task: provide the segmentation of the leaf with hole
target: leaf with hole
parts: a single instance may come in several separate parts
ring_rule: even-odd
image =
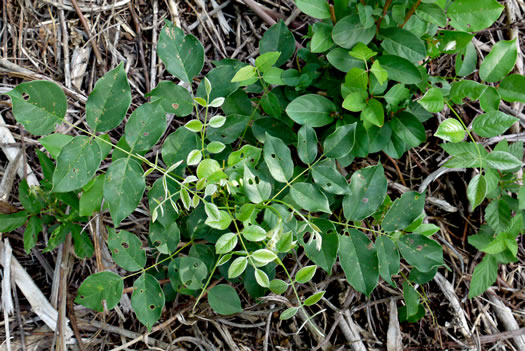
[[[88,276],[82,283],[79,288],[75,302],[98,312],[103,312],[105,309],[110,310],[118,304],[122,296],[124,286],[123,279],[115,273],[109,272],[100,272]]]
[[[35,135],[45,135],[53,132],[57,124],[61,123],[66,114],[67,106],[67,102],[66,97],[62,89],[56,84],[52,82],[36,80],[30,82],[22,83],[18,85],[12,90],[7,93],[12,102],[12,111],[16,120],[24,126],[26,130]]]
[[[345,194],[349,192],[349,188],[346,180],[336,168],[335,165],[331,166],[325,165],[316,165],[312,170],[312,175],[314,182],[318,185],[325,191],[332,194],[341,195]]]
[[[164,293],[157,279],[151,275],[144,272],[134,283],[133,288],[133,292],[131,298],[131,304],[139,321],[146,326],[149,331],[151,331],[152,326],[159,320],[165,303],[165,298]]]
[[[273,178],[279,182],[286,183],[293,175],[293,162],[291,156],[290,150],[282,140],[266,133],[265,144],[264,142],[263,153],[265,162]]]
[[[175,289],[182,284],[183,287],[190,290],[199,290],[203,288],[205,284],[205,280],[208,275],[208,270],[206,264],[201,259],[190,256],[176,257],[169,265],[168,270],[168,274],[172,285]]]
[[[142,243],[137,236],[127,231],[123,230],[117,233],[114,228],[108,228],[108,248],[110,249],[113,259],[117,265],[131,272],[137,271],[145,267],[146,261],[146,253],[142,248]]]

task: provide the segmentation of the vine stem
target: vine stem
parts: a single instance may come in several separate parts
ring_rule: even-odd
[[[178,254],[184,249],[190,245],[194,243],[192,238],[190,241],[185,244],[173,253],[167,257],[159,261],[148,267],[142,269],[129,275],[122,277],[122,280],[132,277],[136,275],[144,273],[153,268],[169,260],[170,260]]]

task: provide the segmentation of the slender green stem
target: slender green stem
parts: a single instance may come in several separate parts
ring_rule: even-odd
[[[157,262],[152,265],[142,269],[138,271],[128,275],[122,278],[124,280],[133,276],[144,273],[153,268],[169,260],[170,260],[178,254],[184,249],[193,243],[193,239],[192,239],[180,248],[173,253],[167,257],[158,262]]]

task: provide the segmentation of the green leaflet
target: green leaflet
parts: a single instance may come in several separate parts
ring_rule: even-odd
[[[166,20],[165,25],[160,33],[159,40],[157,47],[157,53],[159,57],[164,63],[169,73],[186,82],[191,83],[194,77],[200,73],[204,63],[204,49],[198,39],[191,35],[184,35],[182,30]]]
[[[379,276],[378,269],[378,260],[376,248],[366,235],[354,229],[350,229],[348,235],[341,235],[339,238],[339,260],[344,271],[348,282],[358,291],[369,296],[373,290],[377,285]]]
[[[375,28],[373,27],[366,28],[361,24],[358,14],[347,16],[339,20],[334,27],[332,34],[332,38],[337,45],[350,50],[356,43],[360,42],[366,45],[372,40],[375,34]]]
[[[323,146],[324,155],[329,158],[340,158],[345,156],[351,152],[354,146],[355,140],[356,127],[356,123],[351,123],[353,124],[344,125],[336,128],[336,129],[333,133],[326,137]]]
[[[145,95],[147,97],[152,97],[152,103],[158,101],[166,113],[172,113],[179,117],[183,117],[189,115],[193,110],[192,98],[188,91],[183,87],[170,81],[161,81],[155,89]]]
[[[400,28],[390,28],[381,32],[384,38],[381,45],[386,52],[392,55],[395,55],[406,59],[412,62],[417,62],[423,60],[426,55],[426,49],[423,41],[410,31]]]
[[[130,272],[137,271],[145,267],[146,262],[146,252],[141,248],[142,243],[137,236],[127,231],[123,230],[117,233],[114,228],[108,228],[108,247],[111,251],[112,257],[116,264]]]
[[[325,19],[330,18],[330,10],[329,5],[326,0],[297,0],[296,5],[302,12],[312,17],[319,19]]]
[[[313,163],[317,156],[318,147],[317,144],[318,140],[314,129],[308,125],[304,125],[298,130],[297,150],[299,157],[304,163],[309,164]]]
[[[450,25],[456,29],[463,31],[476,32],[489,27],[498,19],[504,7],[495,0],[465,0],[461,1],[456,1],[451,4],[448,9],[447,14],[450,20]]]
[[[480,66],[479,73],[481,79],[488,82],[497,82],[504,78],[514,67],[517,57],[517,52],[516,39],[512,40],[506,41],[498,41],[494,46],[489,54],[484,59]]]
[[[221,284],[216,286],[209,290],[208,295],[208,301],[211,307],[216,313],[224,315],[229,315],[241,312],[243,311],[240,299],[237,293],[233,287],[223,284]]]
[[[295,50],[295,40],[292,34],[286,26],[283,20],[281,20],[266,31],[259,43],[259,49],[261,54],[269,52],[281,52],[280,56],[276,63],[276,66],[282,66],[292,56]]]
[[[320,212],[331,213],[328,201],[326,195],[319,190],[313,185],[309,183],[299,182],[293,184],[290,188],[290,194],[293,200],[302,208],[308,211],[313,212]]]
[[[472,275],[468,297],[471,298],[481,295],[485,291],[496,281],[498,272],[498,263],[493,255],[485,255],[480,263],[476,266]]]
[[[274,179],[280,182],[285,183],[293,176],[293,162],[291,156],[290,150],[281,139],[271,136],[267,132],[263,149],[263,154],[265,162],[270,172]]]
[[[61,122],[66,113],[67,107],[67,102],[65,94],[59,86],[52,82],[46,81],[37,81],[39,80],[20,84],[15,88],[6,94],[11,98],[13,107],[12,108],[13,114],[17,121],[23,125],[29,132],[35,135],[44,135],[49,134],[54,131],[56,125]]]
[[[350,181],[350,193],[344,196],[343,204],[344,216],[349,221],[356,221],[361,220],[373,214],[383,202],[385,198],[387,189],[387,182],[382,165],[378,164],[377,166],[373,166],[361,169],[353,174]]]
[[[155,103],[146,103],[135,109],[129,118],[125,128],[125,136],[127,144],[131,147],[131,150],[138,151],[150,150],[160,139],[166,129],[166,111],[159,102]]]
[[[152,326],[159,320],[165,303],[165,298],[164,293],[157,279],[151,275],[144,272],[139,278],[135,280],[133,287],[134,289],[131,298],[131,303],[136,315],[140,322],[146,326],[149,331],[151,331]]]
[[[401,230],[407,227],[423,212],[425,201],[425,196],[426,195],[411,191],[403,194],[400,198],[396,199],[390,209],[386,214],[382,223],[382,229],[388,232],[393,232],[397,230]]]
[[[525,103],[525,77],[521,75],[517,74],[513,74],[504,78],[501,82],[498,90],[501,96],[505,101],[512,102],[518,102]]]
[[[87,184],[95,174],[101,162],[101,151],[99,146],[94,139],[86,136],[77,136],[63,147],[57,159],[57,165],[53,175],[53,192],[67,192],[78,189]]]
[[[383,235],[377,237],[375,245],[377,251],[378,261],[378,267],[380,276],[393,287],[397,287],[391,276],[397,274],[400,268],[400,256],[398,251],[395,246],[394,242],[388,237]]]
[[[136,160],[129,158],[126,159],[122,158],[112,163],[107,171],[103,191],[104,197],[109,204],[110,212],[112,219],[116,226],[125,218],[135,210],[140,202],[146,186],[141,165]]]
[[[492,111],[484,114],[479,115],[473,120],[472,127],[474,132],[480,136],[487,138],[493,137],[504,133],[512,124],[519,120],[518,118],[510,116],[502,112],[498,111]]]
[[[400,238],[397,244],[402,255],[405,260],[422,272],[427,272],[444,264],[443,257],[443,253],[441,245],[435,241],[426,237],[426,236],[418,234],[407,234]]]
[[[116,127],[122,122],[131,103],[131,92],[124,67],[123,62],[114,69],[106,73],[102,78],[98,80],[86,103],[86,120],[91,129],[95,132],[101,132],[108,131]]]
[[[421,73],[418,69],[413,63],[406,59],[398,56],[392,55],[385,55],[378,57],[378,59],[381,65],[388,73],[388,78],[395,81],[406,84],[416,84],[422,81],[422,77]]]
[[[124,288],[123,279],[115,273],[109,272],[102,272],[93,274],[84,280],[79,288],[75,302],[99,312],[103,312],[105,307],[110,310],[118,304],[122,296],[122,293]]]
[[[336,105],[330,100],[322,96],[314,94],[307,94],[299,97],[290,102],[286,108],[286,112],[291,119],[297,123],[303,125],[307,125],[311,127],[319,127],[327,125],[333,121],[332,115],[337,111]]]

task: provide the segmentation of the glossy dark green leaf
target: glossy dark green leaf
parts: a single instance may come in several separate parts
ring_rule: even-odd
[[[349,55],[349,51],[339,47],[338,47],[331,50],[326,56],[329,63],[337,69],[343,72],[348,72],[352,68],[356,67],[358,68],[365,69],[365,65],[363,61],[355,58]]]
[[[418,103],[425,108],[428,112],[436,113],[442,111],[444,107],[444,100],[442,92],[439,88],[430,88],[420,100],[418,100]]]
[[[104,199],[109,203],[110,213],[115,225],[118,226],[120,222],[136,209],[140,202],[146,186],[141,165],[134,159],[129,158],[125,159],[119,159],[111,164],[107,171],[105,182],[103,188]]]
[[[450,25],[456,29],[471,32],[477,32],[489,27],[498,19],[504,7],[495,0],[464,0],[453,2],[449,7],[447,13],[450,20]]]
[[[501,82],[498,90],[501,96],[505,101],[512,102],[518,102],[525,103],[525,76],[518,74],[513,74],[504,78]]]
[[[103,312],[106,307],[109,311],[118,304],[122,296],[124,286],[123,279],[115,273],[109,272],[101,272],[90,275],[83,281],[78,290],[78,293],[75,302],[98,312]]]
[[[360,116],[361,120],[369,123],[378,127],[382,127],[384,123],[384,112],[383,105],[376,99],[369,99],[367,103]]]
[[[325,19],[330,18],[330,8],[328,2],[325,0],[297,0],[296,5],[302,12],[312,17],[319,19]]]
[[[193,110],[192,98],[188,91],[183,87],[171,81],[161,81],[155,89],[145,95],[147,97],[152,97],[152,102],[159,101],[162,107],[166,113],[172,113],[179,117],[183,117],[189,115]]]
[[[407,262],[422,272],[427,272],[436,267],[440,267],[444,264],[443,257],[443,251],[441,245],[435,241],[423,235],[417,234],[406,234],[398,242],[398,246],[402,256]]]
[[[363,168],[353,174],[350,181],[350,193],[344,197],[343,204],[344,216],[349,221],[356,221],[361,220],[369,216],[375,212],[383,202],[386,195],[387,187],[387,182],[382,165],[378,164],[379,165]]]
[[[53,177],[53,192],[67,192],[78,189],[88,183],[94,176],[101,162],[101,153],[100,148],[93,138],[85,136],[77,136],[67,144],[63,148],[58,157],[57,164]]]
[[[204,48],[197,38],[190,34],[184,35],[183,31],[167,20],[163,29],[161,30],[157,47],[157,54],[166,66],[169,73],[186,82],[191,83],[194,77],[200,73],[204,63]]]
[[[281,20],[267,30],[265,32],[259,43],[259,49],[261,54],[269,52],[280,52],[281,54],[275,65],[280,66],[284,64],[292,56],[295,51],[295,40],[293,35],[287,27],[285,23]]]
[[[391,28],[381,31],[381,34],[384,38],[381,43],[381,47],[389,54],[402,57],[412,62],[417,62],[423,60],[426,55],[426,49],[423,41],[410,31],[400,28]]]
[[[310,45],[312,53],[322,53],[330,49],[334,44],[331,34],[332,34],[332,25],[327,23],[322,22],[318,22],[314,24],[313,29],[314,33],[311,40]],[[327,5],[328,5],[325,0],[321,0]]]
[[[514,123],[518,121],[518,118],[511,116],[499,111],[493,111],[483,114],[479,115],[473,120],[472,127],[475,133],[483,137],[488,138],[496,136],[502,134]]]
[[[398,251],[393,241],[389,237],[382,235],[377,237],[375,245],[377,252],[379,273],[382,278],[392,286],[396,287],[395,283],[392,279],[392,275],[397,274],[400,268],[400,256]]]
[[[403,194],[400,198],[396,199],[386,215],[382,223],[382,229],[388,232],[393,232],[397,230],[401,230],[409,226],[416,218],[420,216],[423,211],[425,202],[425,196],[414,191],[410,191]]]
[[[333,265],[337,257],[337,253],[339,244],[339,235],[334,232],[328,233],[324,231],[320,233],[322,240],[321,247],[318,251],[317,247],[318,243],[315,237],[311,242],[307,242],[303,244],[307,257],[324,270],[328,273],[330,273]]]
[[[516,62],[517,56],[517,50],[516,39],[507,41],[501,40],[496,43],[489,54],[484,59],[480,66],[479,73],[481,79],[488,82],[497,82],[504,78],[513,68]]]
[[[142,248],[142,243],[137,236],[127,231],[123,230],[117,233],[117,231],[113,228],[108,228],[108,248],[110,249],[113,259],[117,265],[131,272],[137,271],[145,267],[146,261],[146,253]]]
[[[419,145],[426,140],[425,128],[419,120],[412,114],[408,112],[403,111],[396,116],[391,122],[392,131],[410,147],[415,147]]]
[[[344,125],[336,128],[334,132],[328,136],[326,138],[323,144],[323,149],[325,157],[334,158],[339,158],[345,156],[351,152],[355,142],[356,123],[351,123],[353,124]]]
[[[314,94],[304,94],[295,99],[287,106],[286,111],[289,117],[298,124],[304,125],[308,125],[311,127],[320,127],[328,124],[334,121],[333,115],[337,110],[336,105],[330,100],[320,95]]]
[[[366,45],[372,40],[375,34],[375,28],[373,27],[366,28],[361,24],[358,14],[347,16],[338,21],[334,27],[332,34],[332,38],[337,45],[346,49],[350,49],[359,42],[361,42]]]
[[[342,195],[349,192],[349,188],[346,180],[340,172],[336,168],[335,164],[331,165],[322,165],[320,164],[315,166],[312,170],[312,176],[316,184],[320,186],[326,192],[338,195]]]
[[[153,276],[144,272],[133,284],[133,292],[131,298],[131,303],[138,320],[150,330],[155,323],[160,319],[165,302],[165,295],[157,279]]]
[[[52,133],[55,129],[55,126],[62,121],[66,113],[67,107],[67,102],[66,97],[62,89],[55,83],[48,81],[41,81],[37,80],[20,84],[6,94],[12,99],[12,109],[15,119],[24,126],[26,130],[35,135],[44,135]]]
[[[303,125],[298,132],[297,149],[298,155],[302,162],[309,164],[313,163],[317,157],[318,147],[317,143],[318,139],[314,129],[308,125]]]
[[[408,60],[398,56],[392,55],[384,55],[377,58],[384,69],[385,68],[388,73],[388,78],[395,81],[406,84],[416,84],[422,81],[422,77],[421,73],[418,69],[413,63]]]
[[[229,315],[241,312],[243,311],[240,299],[237,293],[234,288],[228,285],[223,284],[219,284],[208,291],[208,301],[212,309],[217,313],[223,315]]]
[[[348,235],[341,235],[339,238],[339,259],[347,280],[353,288],[360,292],[369,296],[378,283],[379,276],[377,251],[374,245],[366,235],[354,229],[350,229]]]

